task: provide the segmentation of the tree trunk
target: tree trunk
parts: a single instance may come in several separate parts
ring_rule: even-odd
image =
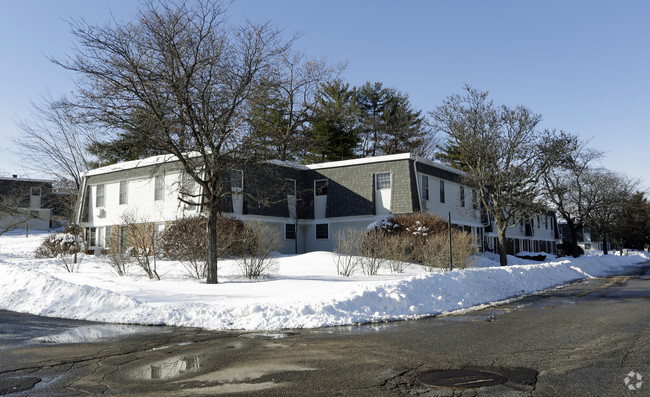
[[[602,243],[603,245],[603,253],[604,255],[608,255],[608,251],[607,244],[608,243],[607,238],[607,233],[603,233]]]
[[[208,214],[206,242],[207,256],[207,275],[206,284],[218,284],[218,279],[217,275],[218,269],[218,257],[217,226],[217,221],[219,213],[219,206],[214,202],[218,200],[212,200],[208,208]]]
[[[500,263],[501,266],[507,266],[507,247],[506,228],[499,222],[497,222],[498,240],[499,253]]]
[[[567,222],[567,224],[570,230],[571,240],[571,255],[575,258],[579,257],[580,255],[578,243],[578,228],[575,224]]]

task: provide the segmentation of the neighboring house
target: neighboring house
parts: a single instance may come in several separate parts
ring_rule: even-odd
[[[53,199],[52,186],[53,182],[49,180],[39,180],[23,178],[19,178],[15,174],[12,178],[0,177],[0,198],[4,204],[9,204],[7,209],[3,207],[0,211],[0,229],[5,229],[8,227],[14,229],[47,230],[51,227],[52,205]]]
[[[602,238],[589,227],[585,227],[578,230],[577,234],[578,244],[584,251],[597,250],[602,250],[603,248]],[[562,243],[569,244],[571,243],[571,235],[567,224],[563,222],[559,224],[559,238]],[[612,249],[611,243],[607,243],[608,250]]]
[[[283,237],[282,253],[300,253],[333,249],[333,234],[347,228],[366,229],[369,224],[393,214],[405,214],[417,212],[436,214],[446,219],[451,214],[452,223],[472,235],[477,248],[495,250],[497,234],[487,215],[481,215],[474,191],[460,184],[461,171],[408,153],[308,165],[273,162],[275,180],[260,176],[253,170],[235,169],[225,172],[233,196],[223,202],[224,212],[245,221],[258,220],[275,226]],[[84,174],[75,220],[85,228],[91,249],[105,248],[110,243],[126,242],[126,232],[121,219],[127,212],[143,222],[154,224],[157,231],[163,230],[166,224],[178,218],[199,215],[203,209],[198,205],[187,205],[178,200],[179,187],[188,183],[179,163],[169,156],[158,156],[95,169]],[[532,222],[508,230],[509,244],[513,253],[523,251],[540,252],[556,252],[556,222],[554,212],[533,217]]]

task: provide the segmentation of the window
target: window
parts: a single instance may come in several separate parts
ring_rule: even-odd
[[[111,226],[106,226],[104,232],[104,243],[103,247],[107,249],[111,248],[112,228]]]
[[[382,173],[376,175],[376,189],[379,190],[390,189],[391,187],[391,182],[390,173]]]
[[[296,197],[297,195],[297,193],[296,180],[290,179],[286,179],[287,189],[287,195],[290,196]]]
[[[128,203],[128,181],[120,181],[119,190],[119,205],[123,205]]]
[[[296,239],[296,225],[292,223],[290,224],[285,224],[285,239],[289,240],[293,240]]]
[[[316,239],[328,239],[329,237],[328,228],[328,224],[316,224]]]
[[[426,175],[422,175],[422,187],[421,185],[422,193],[422,199],[425,200],[429,200],[429,189],[428,178]]]
[[[465,191],[463,186],[460,186],[460,203],[461,207],[465,207]]]
[[[439,194],[440,203],[445,203],[445,189],[444,180],[440,180],[440,196]]]
[[[41,188],[39,187],[31,187],[30,190],[30,195],[33,196],[41,196]]]
[[[196,195],[196,190],[197,185],[195,181],[186,171],[181,174],[181,191],[182,199],[186,201],[184,204],[184,209],[190,211],[196,210],[196,204],[195,204],[197,200]]]
[[[545,216],[544,219],[545,229],[548,229],[548,221],[549,217],[547,216]]]
[[[540,228],[541,226],[540,217],[541,216],[537,215],[537,227]]]
[[[96,207],[104,207],[105,205],[105,187],[102,183],[102,185],[97,185],[96,188]]]
[[[315,194],[316,196],[327,195],[328,193],[328,180],[316,180],[315,183]]]
[[[154,185],[154,200],[157,201],[164,200],[165,184],[164,179],[164,175],[157,175],[155,176]]]
[[[123,253],[127,251],[128,245],[128,226],[120,226],[119,229],[119,251]]]
[[[94,247],[96,246],[96,228],[90,228],[89,245],[89,246]]]
[[[30,210],[30,218],[38,218],[39,216],[39,211],[37,210]]]
[[[231,189],[234,190],[239,191],[243,190],[243,171],[241,170],[231,170],[230,169],[229,174],[231,185]]]

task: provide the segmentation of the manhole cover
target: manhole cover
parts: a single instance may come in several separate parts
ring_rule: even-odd
[[[419,376],[418,379],[423,385],[450,388],[475,388],[500,384],[506,382],[506,378],[498,374],[483,371],[463,370],[446,370],[442,371],[433,371],[425,373]]]

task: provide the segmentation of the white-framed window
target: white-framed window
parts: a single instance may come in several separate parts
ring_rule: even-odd
[[[120,181],[119,188],[119,204],[122,205],[128,204],[128,181]]]
[[[429,200],[429,180],[427,176],[422,174],[421,179],[422,200]]]
[[[99,208],[105,206],[105,185],[101,184],[96,186],[96,190],[95,195],[96,193],[95,202],[95,207]]]
[[[89,246],[94,247],[97,245],[96,242],[96,228],[92,227],[94,228],[90,228],[89,235]]]
[[[378,173],[380,174],[376,174],[376,189],[379,190],[390,189],[391,187],[391,174],[389,173]]]
[[[229,174],[231,185],[231,189],[237,191],[242,191],[244,182],[243,177],[243,170],[231,170],[230,169]]]
[[[327,224],[316,224],[316,239],[329,239],[329,225]]]
[[[293,223],[289,223],[285,224],[285,239],[288,240],[295,240],[296,238],[296,225]]]
[[[181,193],[183,200],[188,201],[184,205],[184,209],[188,211],[192,211],[196,210],[196,205],[197,199],[196,195],[197,187],[197,183],[187,172],[183,171],[181,175]]]
[[[328,193],[328,182],[327,178],[322,180],[315,180],[314,183],[315,196],[320,196],[327,195]]]
[[[112,244],[112,226],[106,226],[104,229],[104,235],[103,248],[110,249]]]
[[[297,189],[296,180],[287,178],[288,179],[285,179],[287,186],[287,195],[290,196],[296,197],[297,195]]]
[[[445,203],[445,187],[444,180],[440,180],[439,200],[441,204],[442,203]]]
[[[159,201],[164,200],[165,190],[165,176],[162,174],[158,175],[155,175],[154,180],[154,201]]]

